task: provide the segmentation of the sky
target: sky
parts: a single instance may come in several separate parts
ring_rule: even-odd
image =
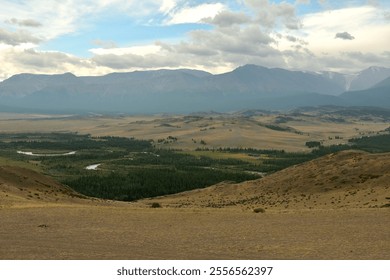
[[[244,0],[82,0],[0,0],[0,81],[19,73],[59,74],[69,72],[79,76],[101,75],[114,72],[127,72],[139,70],[170,69],[186,68],[204,70],[215,74],[227,72],[246,64],[254,64],[272,68],[278,67],[293,70],[316,71],[332,71],[346,73],[355,73],[371,66],[390,67],[390,1],[386,0]]]

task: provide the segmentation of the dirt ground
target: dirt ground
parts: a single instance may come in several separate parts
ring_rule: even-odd
[[[308,211],[268,211],[264,213],[257,213],[236,209],[138,209],[131,206],[87,206],[64,205],[27,208],[0,208],[0,259],[190,259],[390,259],[390,213],[388,209],[312,210]]]

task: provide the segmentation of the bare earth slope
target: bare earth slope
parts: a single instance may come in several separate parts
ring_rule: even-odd
[[[124,203],[85,198],[48,178],[35,172],[15,167],[0,167],[0,259],[390,259],[390,214],[388,206],[390,194],[389,185],[389,154],[373,155],[360,152],[343,152],[289,168],[261,179],[240,184],[221,184],[205,189],[170,196],[144,200],[134,203]],[[257,207],[267,208],[265,213],[255,213],[251,210]],[[151,202],[159,202],[164,208],[150,208]]]

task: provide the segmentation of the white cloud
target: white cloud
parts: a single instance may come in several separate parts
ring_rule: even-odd
[[[304,17],[303,22],[304,26],[303,30],[305,39],[310,42],[310,49],[316,53],[327,52],[331,53],[335,55],[344,51],[360,51],[365,50],[379,53],[385,51],[390,44],[390,28],[382,21],[378,19],[379,9],[371,6],[366,6],[357,8],[348,8],[312,14]],[[347,29],[355,38],[355,40],[341,41],[335,42],[334,37],[336,33]]]
[[[145,0],[141,1],[135,0],[76,0],[58,1],[36,0],[22,0],[18,1],[10,0],[2,0],[0,12],[0,22],[17,24],[26,27],[26,26],[35,27],[34,35],[49,40],[60,36],[66,34],[77,32],[87,26],[88,21],[98,20],[102,13],[120,13],[122,16],[126,14],[133,17],[144,17],[156,13],[161,5],[161,0]],[[168,8],[173,2],[173,0],[165,0],[165,7]]]
[[[175,8],[177,4],[175,0],[163,0],[161,5],[159,11],[163,13],[163,14],[167,14]]]
[[[90,49],[90,52],[96,55],[106,55],[110,54],[117,55],[128,55],[126,54],[138,55],[143,56],[153,54],[157,54],[160,50],[161,52],[161,47],[157,45],[144,45],[140,46],[136,46],[124,48],[100,48]]]
[[[97,46],[101,47],[105,49],[109,49],[116,48],[118,47],[116,43],[113,41],[109,41],[97,39],[95,40],[93,40],[92,43]]]
[[[185,7],[177,11],[170,15],[171,18],[165,23],[169,25],[175,24],[192,23],[200,23],[204,19],[209,18],[213,18],[219,13],[226,8],[224,4],[218,3],[213,4],[202,4],[197,6],[191,7]]]
[[[313,64],[318,70],[325,69],[348,72],[364,68],[374,65],[390,66],[389,59],[382,55],[384,54],[390,44],[390,29],[387,23],[382,18],[377,16],[381,13],[380,7],[367,6],[330,10],[306,15],[302,18],[303,26],[301,30],[292,33],[295,37],[300,38],[308,42],[307,48],[312,54],[310,58]],[[291,49],[289,43],[280,41],[280,48],[286,50]],[[354,40],[335,40],[335,34],[339,33],[339,37],[347,37]],[[346,55],[359,53],[363,55]],[[367,57],[376,58],[371,61]],[[382,60],[377,58],[382,56]],[[297,66],[297,61],[293,64]],[[346,29],[348,32],[344,33]],[[304,61],[302,57],[301,62]]]
[[[0,78],[8,78],[11,73],[32,73],[39,74],[43,73],[58,74],[67,72],[71,72],[79,76],[92,75],[101,75],[112,71],[112,69],[100,66],[88,59],[82,59],[72,55],[60,52],[40,52],[30,48],[24,49],[20,47],[16,48],[0,48],[0,59],[2,66],[0,70]]]

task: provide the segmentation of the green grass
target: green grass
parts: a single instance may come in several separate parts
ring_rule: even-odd
[[[24,168],[33,170],[38,172],[42,172],[43,171],[39,163],[34,163],[34,161],[24,161],[16,160],[11,158],[5,157],[0,156],[0,166],[12,166]]]
[[[215,151],[211,150],[205,151],[199,150],[197,151],[189,151],[181,152],[179,153],[188,154],[197,157],[206,157],[217,160],[222,159],[234,159],[253,164],[257,164],[261,163],[261,162],[258,157],[255,157],[251,156],[247,153],[231,153],[220,151]]]

